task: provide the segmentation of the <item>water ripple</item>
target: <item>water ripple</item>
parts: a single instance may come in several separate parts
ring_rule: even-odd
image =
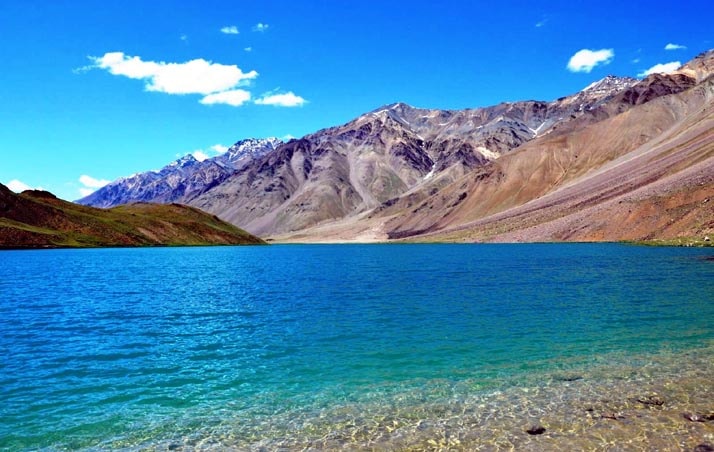
[[[642,439],[655,448],[667,448],[669,441],[646,432],[659,429],[674,432],[680,447],[713,434],[711,424],[687,424],[680,412],[711,409],[714,398],[711,380],[714,332],[714,266],[702,259],[703,250],[625,247],[620,245],[412,245],[408,246],[287,246],[220,248],[65,250],[0,253],[0,449],[142,449],[191,448],[436,449],[563,449],[569,440],[583,448],[605,448],[614,440]],[[635,400],[656,393],[668,401],[658,412]],[[546,423],[546,433],[538,440],[523,432],[525,423]]]

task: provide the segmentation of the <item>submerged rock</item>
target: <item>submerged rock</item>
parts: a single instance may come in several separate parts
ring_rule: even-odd
[[[645,397],[640,397],[636,399],[639,403],[650,406],[660,406],[664,405],[665,401],[661,398],[657,396],[643,396]]]
[[[693,422],[701,422],[714,421],[714,413],[706,414],[692,413],[686,412],[681,415],[686,419]]]
[[[565,382],[572,382],[584,379],[581,375],[573,374],[567,374],[565,375],[559,375],[555,376],[555,380]]]
[[[536,426],[532,426],[527,429],[526,432],[531,435],[540,435],[544,433],[545,433],[546,429],[545,427],[538,425]]]

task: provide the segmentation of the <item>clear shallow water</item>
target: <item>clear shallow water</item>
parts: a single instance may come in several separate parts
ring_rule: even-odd
[[[714,412],[714,262],[704,259],[713,252],[701,249],[635,247],[609,244],[593,245],[364,245],[20,251],[0,252],[0,449],[56,448],[199,449],[223,448],[408,449],[439,448],[532,449],[619,445],[683,448],[714,440],[712,423],[694,423],[682,418],[682,412]],[[547,433],[533,438],[523,431],[531,424],[546,425]],[[661,406],[640,402],[652,395],[665,400]]]

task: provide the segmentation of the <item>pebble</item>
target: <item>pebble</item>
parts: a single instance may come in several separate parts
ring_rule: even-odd
[[[637,399],[638,402],[644,404],[644,405],[657,406],[661,406],[665,404],[664,400],[657,396],[647,396],[645,397],[641,397]]]
[[[527,433],[531,435],[540,435],[544,433],[545,433],[546,429],[545,427],[539,425],[537,426],[532,426],[526,430]]]
[[[686,419],[693,422],[705,422],[714,420],[714,414],[706,414],[692,413],[686,412],[681,415]]]

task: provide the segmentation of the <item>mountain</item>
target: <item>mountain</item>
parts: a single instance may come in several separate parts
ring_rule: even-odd
[[[248,139],[237,142],[221,155],[200,162],[190,154],[180,158],[157,171],[148,171],[117,180],[81,199],[76,203],[97,207],[106,208],[136,202],[171,203],[175,202],[186,203],[197,196],[227,179],[230,175],[250,162],[275,149],[282,141],[275,138],[266,139]]]
[[[602,82],[574,95],[551,102],[529,101],[500,104],[492,107],[457,111],[420,109],[401,103],[386,106],[366,114],[344,125],[322,130],[281,146],[273,152],[253,161],[224,181],[195,198],[190,203],[258,234],[276,234],[302,230],[322,223],[356,216],[418,190],[436,191],[537,137],[549,134],[555,128],[578,118],[637,83],[634,79],[609,77]]]
[[[714,88],[712,79],[680,94],[661,97],[633,108],[624,113],[565,134],[557,134],[526,144],[516,152],[447,187],[437,195],[424,199],[408,215],[399,214],[388,220],[385,229],[392,238],[406,237],[439,231],[452,231],[455,237],[504,241],[595,240],[643,240],[666,236],[656,223],[685,216],[689,218],[678,233],[689,236],[704,236],[713,228],[711,207],[707,216],[704,205],[687,208],[684,203],[673,202],[676,197],[690,192],[692,201],[714,194],[714,119],[711,106],[714,101]],[[666,209],[651,208],[648,215],[654,222],[648,227],[628,228],[642,220],[642,215],[631,214],[635,205],[660,204],[666,200],[679,212],[675,217],[667,214]],[[577,215],[578,221],[556,228],[557,223],[572,215]],[[601,227],[611,229],[607,234],[585,233],[595,229],[595,219]],[[627,206],[627,218],[618,221],[622,214],[617,208]],[[439,211],[438,218],[429,212]]]
[[[373,218],[381,218],[380,229],[390,238],[400,238],[428,235],[428,240],[532,241],[672,240],[694,238],[700,241],[714,233],[714,210],[709,203],[714,191],[714,70],[704,77],[702,68],[713,68],[714,51],[700,55],[673,75],[655,74],[615,96],[590,118],[584,117],[561,130],[528,142],[515,151],[470,174],[431,196],[420,199],[412,206],[394,205],[374,213]]]
[[[700,242],[714,236],[714,210],[710,204],[714,191],[714,150],[713,95],[714,51],[707,51],[671,74],[654,74],[641,81],[608,92],[603,98],[585,102],[581,112],[550,126],[536,136],[497,158],[475,168],[439,187],[423,184],[363,214],[323,223],[295,232],[276,234],[276,239],[298,241],[382,240],[412,238],[433,241],[554,241],[655,240]],[[598,86],[592,85],[576,95],[557,100],[560,107],[580,105],[577,99]]]
[[[641,80],[610,75],[574,94],[548,102],[531,100],[458,111],[416,108],[402,103],[388,105],[362,115],[346,124],[324,129],[252,157],[224,177],[200,184],[201,189],[182,191],[181,200],[254,233],[288,241],[315,241],[382,240],[426,237],[430,240],[524,241],[537,240],[648,240],[660,238],[697,237],[712,233],[712,210],[705,205],[713,184],[705,177],[712,160],[712,75],[714,71],[714,51],[704,52],[671,74],[653,74]],[[157,185],[153,181],[137,183],[132,189],[139,193]],[[628,227],[608,226],[609,218],[616,218]],[[167,202],[158,191],[149,193],[154,201]],[[660,224],[660,214],[678,226]]]
[[[0,248],[45,248],[68,247],[131,246],[246,244],[259,244],[264,242],[258,238],[195,208],[173,204],[163,205],[139,203],[107,210],[83,206],[63,201],[46,191],[29,190],[17,195],[0,183]]]

